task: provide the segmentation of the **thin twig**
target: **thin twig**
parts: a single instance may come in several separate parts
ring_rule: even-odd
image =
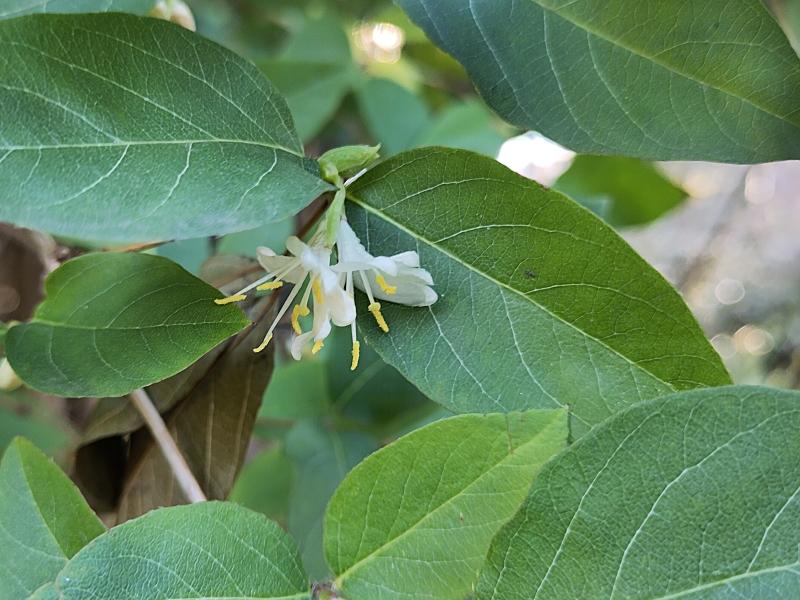
[[[135,407],[139,411],[172,470],[175,477],[185,496],[191,503],[202,502],[208,500],[203,492],[160,415],[147,394],[143,389],[137,389],[130,393],[130,397]]]

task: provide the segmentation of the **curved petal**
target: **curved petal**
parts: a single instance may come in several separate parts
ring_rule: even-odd
[[[331,318],[336,326],[346,326],[351,324],[356,318],[356,307],[353,299],[342,287],[338,287],[330,293],[326,294],[325,301]]]
[[[261,266],[269,273],[273,273],[278,272],[290,267],[291,263],[295,263],[296,267],[291,269],[285,274],[280,277],[281,280],[295,284],[302,282],[305,278],[306,272],[297,258],[277,255],[270,248],[264,247],[257,247],[257,259]]]

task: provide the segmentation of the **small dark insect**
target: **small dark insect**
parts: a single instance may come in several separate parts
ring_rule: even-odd
[[[538,277],[538,273],[535,271],[531,269],[526,269],[524,273],[525,276],[530,279],[534,279]]]

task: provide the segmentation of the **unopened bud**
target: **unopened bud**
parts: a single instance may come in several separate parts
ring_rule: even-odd
[[[3,358],[0,362],[0,390],[7,391],[12,391],[20,387],[23,383],[11,366],[7,358]]]
[[[348,177],[367,167],[379,157],[380,146],[357,145],[335,148],[326,152],[320,157],[319,161],[324,177],[329,178],[329,173],[337,173],[344,177]]]
[[[193,14],[187,4],[181,0],[161,0],[151,9],[149,16],[173,22],[191,31],[196,31],[196,23]]]

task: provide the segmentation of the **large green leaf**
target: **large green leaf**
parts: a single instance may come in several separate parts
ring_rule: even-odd
[[[688,392],[643,403],[618,416],[584,438],[543,469],[522,509],[495,538],[475,596],[480,600],[499,597],[508,600],[563,598],[800,598],[800,527],[800,437],[800,394],[754,387],[729,388]]]
[[[678,294],[609,227],[576,203],[517,175],[493,160],[460,150],[424,149],[400,155],[375,167],[350,188],[348,215],[355,230],[373,254],[389,255],[404,250],[418,250],[423,266],[431,271],[440,298],[431,308],[412,308],[383,303],[391,331],[387,336],[378,330],[365,309],[360,318],[363,334],[379,353],[432,399],[457,412],[492,412],[571,406],[577,435],[630,404],[676,390],[729,383],[727,372]]]
[[[31,323],[14,326],[7,332],[6,345],[9,359],[16,372],[29,386],[41,391],[66,396],[121,396],[137,388],[161,380],[182,370],[220,342],[243,328],[248,322],[243,313],[233,306],[217,306],[213,300],[221,296],[218,291],[165,258],[142,254],[107,253],[86,255],[67,262],[51,274],[45,282],[47,297],[37,310]]]
[[[298,600],[310,598],[307,581],[293,542],[278,526],[261,515],[234,504],[209,502],[191,505],[159,509],[112,529],[76,555],[58,575],[54,585],[63,600],[76,600],[90,597],[96,600],[118,600],[123,597],[140,600],[236,599],[261,600]]]
[[[159,20],[120,14],[32,15],[0,22],[0,154],[0,220],[66,235],[105,240],[127,240],[191,238],[246,229],[294,213],[329,186],[319,179],[317,164],[304,157],[285,102],[255,67],[231,52],[176,25]]]
[[[155,0],[0,0],[0,19],[11,18],[33,13],[77,13],[124,12],[136,14],[147,14],[156,3]]]
[[[615,226],[624,226],[642,224],[652,221],[678,205],[686,198],[686,192],[665,178],[651,163],[632,158],[603,156],[583,155],[577,157],[567,171],[558,180],[553,187],[558,190],[588,206],[592,199],[607,198],[606,221]]]
[[[517,126],[534,129],[575,150],[586,153],[617,154],[656,159],[700,159],[747,163],[800,158],[800,110],[796,107],[800,91],[800,62],[779,27],[759,0],[675,0],[660,2],[629,0],[397,0],[435,42],[462,62],[487,102],[503,117]]]
[[[17,438],[6,451],[0,464],[0,585],[0,597],[4,600],[18,600],[25,598],[42,585],[52,580],[67,561],[92,539],[103,533],[104,527],[85,502],[76,488],[52,461],[30,443],[22,438]]]
[[[568,431],[566,410],[553,410],[511,414],[465,415],[438,421],[406,436],[372,455],[350,473],[331,500],[325,520],[325,548],[327,560],[337,576],[335,585],[351,600],[410,598],[463,599],[471,589],[495,532],[516,512],[539,468],[566,444]]]

